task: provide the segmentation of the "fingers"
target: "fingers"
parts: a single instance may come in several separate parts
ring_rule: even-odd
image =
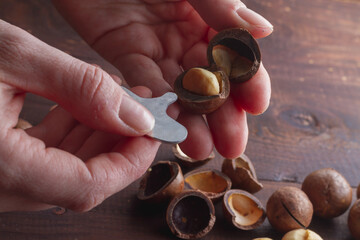
[[[204,1],[192,0],[188,0],[190,4],[194,7],[207,24],[211,27],[218,31],[228,28],[237,27],[241,27],[247,29],[256,38],[260,38],[268,36],[273,30],[273,26],[263,17],[257,13],[246,7],[241,1],[237,0],[208,0]]]
[[[27,135],[24,131],[17,129],[11,129],[5,133],[2,131],[0,135],[0,140],[3,144],[0,147],[0,154],[3,160],[0,170],[0,187],[5,190],[11,189],[12,194],[20,195],[36,202],[65,207],[77,211],[85,211],[90,209],[101,203],[104,199],[124,188],[142,175],[146,170],[154,159],[160,143],[147,137],[135,137],[131,138],[127,137],[122,138],[112,150],[112,152],[95,156],[84,162],[73,155],[61,150],[53,148],[45,148],[43,142]]]
[[[150,131],[154,125],[154,119],[150,112],[127,95],[115,81],[105,72],[98,67],[85,63],[43,43],[26,32],[18,28],[4,22],[0,20],[0,29],[2,29],[0,36],[0,62],[3,73],[1,76],[6,83],[22,91],[34,93],[55,101],[74,116],[78,120],[93,128],[114,133],[131,136],[136,136],[143,135]],[[30,82],[29,78],[34,80]]]
[[[246,115],[245,111],[235,107],[233,99],[229,98],[227,100],[219,109],[212,113],[207,115],[207,121],[213,137],[215,146],[218,152],[223,156],[227,158],[235,158],[241,155],[244,151],[246,146],[248,135],[248,131],[246,119]]]
[[[231,97],[234,99],[235,103],[234,103],[237,108],[243,109],[248,112],[252,114],[261,114],[266,110],[269,105],[270,101],[271,89],[270,78],[262,63],[257,73],[253,77],[251,80],[242,83],[232,84],[231,87]]]
[[[204,120],[201,115],[198,115],[183,111],[180,114],[177,120],[186,127],[188,131],[188,135],[186,140],[180,144],[180,147],[185,154],[190,157],[194,159],[201,160],[206,158],[210,155],[213,150],[213,143],[211,134]]]

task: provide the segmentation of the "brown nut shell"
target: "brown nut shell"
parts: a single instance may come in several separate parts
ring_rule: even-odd
[[[242,70],[234,76],[229,75],[229,81],[237,83],[246,81],[250,79],[255,75],[259,68],[261,61],[261,55],[259,46],[257,42],[253,37],[247,30],[239,28],[233,28],[231,29],[227,29],[220,32],[211,39],[209,46],[207,51],[208,61],[211,65],[216,65],[216,62],[214,61],[213,50],[215,46],[220,45],[224,46],[232,50],[238,54],[240,58],[249,60],[251,63],[248,68]],[[236,63],[240,68],[243,64],[247,65],[247,63],[242,64],[243,63]]]
[[[352,189],[348,182],[340,173],[333,169],[329,168],[324,168],[315,171],[311,173],[307,176],[303,182],[302,189],[308,196],[313,205],[315,215],[324,218],[333,218],[341,215],[348,209],[351,204],[352,200]]]
[[[171,231],[178,237],[184,239],[195,239],[200,238],[204,236],[210,232],[214,224],[216,219],[215,214],[215,210],[214,206],[212,202],[207,196],[202,193],[198,191],[193,190],[189,190],[181,193],[176,196],[170,203],[167,209],[166,216],[166,221]]]
[[[228,176],[217,170],[213,169],[211,170],[195,170],[188,173],[184,175],[185,189],[197,190],[203,193],[213,201],[219,200],[225,193],[227,191],[231,188],[231,181]]]
[[[142,178],[140,182],[139,190],[137,195],[140,200],[145,200],[152,203],[159,203],[163,202],[168,201],[175,196],[181,192],[184,188],[184,180],[182,172],[180,166],[176,162],[166,161],[159,161],[151,167],[148,170]]]
[[[239,157],[234,159],[224,159],[222,166],[222,172],[226,174],[231,179],[233,188],[240,189],[253,193],[260,191],[264,187],[257,179],[255,169],[250,159],[244,154]]]
[[[188,110],[195,113],[202,114],[206,114],[214,111],[222,105],[228,97],[230,92],[230,84],[228,78],[226,74],[215,67],[209,68],[203,68],[217,74],[220,79],[220,85],[221,85],[219,94],[208,96],[199,95],[185,89],[182,84],[182,80],[185,75],[190,69],[184,72],[178,76],[174,84],[174,90],[178,97],[178,100],[183,107]]]
[[[348,227],[352,235],[355,239],[360,240],[360,199],[356,200],[352,207],[350,209],[348,217]]]
[[[206,164],[206,163],[215,158],[215,153],[213,152],[206,158],[202,160],[200,160],[194,159],[188,156],[184,153],[183,153],[178,144],[174,144],[172,148],[172,151],[175,156],[179,161],[181,166],[185,168],[190,169],[196,168]]]
[[[313,208],[312,204],[307,196],[301,189],[294,187],[282,187],[277,190],[272,194],[268,200],[266,208],[267,216],[269,221],[273,228],[281,232],[286,232],[290,231],[294,229],[303,228],[307,228],[310,224],[313,214]]]
[[[360,183],[357,188],[357,199],[359,199],[360,197]]]
[[[236,227],[243,230],[251,230],[256,228],[260,226],[264,221],[266,217],[265,210],[260,201],[253,195],[245,191],[238,189],[231,189],[225,193],[223,200],[223,210],[225,218]]]

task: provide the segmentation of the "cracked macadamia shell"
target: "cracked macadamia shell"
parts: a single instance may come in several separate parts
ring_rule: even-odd
[[[216,65],[217,67],[221,67],[221,63],[219,63],[216,56],[214,56],[217,46],[225,47],[226,50],[230,49],[231,53],[228,61],[224,61],[224,57],[218,57],[223,62],[230,62],[231,66],[230,69],[229,78],[230,82],[238,83],[246,81],[252,78],[257,72],[259,68],[261,61],[261,55],[259,46],[257,42],[253,37],[247,30],[239,28],[234,28],[230,29],[227,29],[220,32],[212,38],[209,44],[208,50],[207,54],[210,65]],[[226,73],[229,70],[223,69]]]
[[[218,94],[206,96],[195,93],[184,88],[182,81],[184,77],[191,69],[184,72],[178,76],[174,84],[174,90],[178,97],[179,103],[186,109],[192,112],[200,114],[206,114],[214,111],[218,108],[225,102],[229,95],[230,91],[230,84],[228,78],[225,73],[221,71],[215,67],[211,68],[207,68],[207,70],[217,75],[219,81],[220,87],[220,91]]]
[[[301,228],[305,228],[309,226],[312,219],[313,213],[313,208],[312,204],[307,196],[301,189],[294,187],[281,187],[272,194],[268,200],[266,208],[267,216],[269,221],[273,228],[281,232],[287,232],[296,229]]]
[[[198,191],[193,190],[189,190],[181,193],[176,196],[170,203],[167,209],[166,216],[166,221],[171,231],[178,237],[184,239],[195,239],[200,238],[204,236],[210,232],[214,225],[216,219],[215,214],[215,210],[214,206],[212,202],[207,196],[202,193]]]
[[[251,230],[256,228],[260,226],[264,221],[266,217],[265,209],[263,207],[260,201],[256,197],[249,193],[245,191],[237,189],[233,189],[226,192],[223,199],[223,209],[226,219],[236,227],[243,230]]]
[[[215,158],[215,154],[213,151],[207,158],[200,160],[194,159],[188,156],[184,153],[182,151],[178,144],[176,144],[172,147],[172,151],[175,156],[178,160],[181,166],[182,167],[188,169],[193,169],[201,166],[204,165],[211,160]]]
[[[233,159],[224,159],[222,165],[222,172],[226,174],[232,181],[232,187],[236,189],[241,189],[247,191],[251,193],[255,193],[261,190],[263,186],[257,179],[255,169],[250,159],[243,153],[240,157]]]
[[[313,205],[315,215],[324,218],[333,218],[341,215],[348,209],[351,204],[352,198],[352,189],[348,182],[340,173],[333,169],[329,168],[323,168],[325,169],[320,169],[313,172],[308,175],[303,182],[302,189],[308,196]]]
[[[180,166],[176,162],[166,161],[159,161],[151,167],[148,170],[141,179],[139,188],[138,193],[138,198],[141,200],[145,200],[149,202],[155,203],[159,203],[163,202],[168,201],[176,195],[180,193],[184,188],[184,180],[182,172]]]
[[[225,193],[225,192],[231,188],[231,180],[224,174],[217,170],[214,169],[210,170],[198,170],[192,171],[184,175],[185,189],[189,189],[201,191],[203,193],[213,201],[220,199]]]

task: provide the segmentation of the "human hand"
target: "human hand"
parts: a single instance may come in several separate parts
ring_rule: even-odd
[[[140,105],[132,101],[121,88],[118,77],[112,77],[98,67],[87,64],[47,45],[19,28],[0,20],[0,192],[0,211],[29,210],[45,209],[53,205],[60,206],[78,211],[86,211],[96,206],[109,196],[119,191],[138,178],[144,173],[154,159],[160,143],[143,135],[150,131],[154,124],[153,116]],[[27,91],[57,102],[60,106],[51,111],[40,124],[25,131],[15,128]],[[132,90],[146,98],[151,96],[150,89],[139,87]]]
[[[130,85],[144,85],[152,89],[155,97],[172,90],[173,83],[182,70],[197,66],[207,65],[206,51],[209,40],[218,31],[233,27],[243,27],[250,31],[254,37],[259,38],[269,35],[273,30],[271,24],[262,17],[249,9],[240,1],[234,0],[144,0],[140,1],[104,0],[74,1],[68,0],[52,0],[58,9],[87,42],[97,51],[120,70]],[[262,64],[257,74],[249,81],[231,86],[231,96],[220,109],[206,116],[206,122],[202,116],[183,111],[179,115],[177,120],[187,127],[189,134],[187,139],[180,146],[187,155],[196,159],[204,159],[209,155],[215,145],[219,153],[225,157],[232,158],[239,156],[244,150],[247,142],[248,131],[246,119],[246,112],[253,114],[259,114],[265,111],[268,106],[270,98],[270,79]],[[179,108],[173,107],[172,117],[176,117],[179,113]]]

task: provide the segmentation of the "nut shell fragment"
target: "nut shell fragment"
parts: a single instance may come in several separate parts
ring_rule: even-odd
[[[206,158],[202,160],[200,160],[194,159],[188,156],[184,153],[183,153],[178,144],[177,144],[172,147],[172,151],[175,156],[179,161],[182,167],[191,169],[192,168],[200,167],[201,166],[205,164],[209,161],[215,158],[215,153],[213,152]]]
[[[264,221],[266,217],[265,209],[263,207],[260,201],[256,197],[249,193],[245,191],[237,189],[233,189],[226,192],[223,199],[223,209],[226,219],[236,227],[243,230],[251,230],[256,228],[260,226]]]
[[[226,174],[231,179],[233,188],[240,189],[253,193],[260,191],[264,187],[257,179],[256,173],[252,163],[250,159],[244,154],[239,157],[234,159],[224,159],[222,166],[222,172]]]
[[[307,228],[310,224],[313,214],[313,208],[312,204],[307,196],[301,189],[294,187],[281,187],[272,194],[268,200],[266,208],[267,214],[268,219],[271,225],[277,230],[281,232],[286,232],[290,231],[294,229],[303,228]]]
[[[308,196],[313,205],[314,209],[314,214],[320,217],[325,218],[333,218],[341,215],[348,209],[351,204],[352,200],[352,189],[348,182],[340,173],[333,169],[329,168],[324,168],[315,171],[309,174],[304,180],[302,185],[302,189]]]
[[[210,170],[198,170],[192,171],[184,175],[185,185],[185,189],[189,189],[201,191],[203,193],[213,201],[220,199],[225,193],[225,192],[231,188],[231,180],[224,174],[217,170],[214,169]]]
[[[184,239],[195,239],[200,238],[204,236],[210,232],[214,224],[216,219],[215,214],[215,210],[214,206],[212,202],[207,196],[202,193],[198,191],[193,190],[189,190],[181,193],[176,196],[170,203],[167,209],[166,216],[166,221],[171,231],[178,237]]]
[[[140,200],[145,200],[149,202],[158,203],[168,201],[183,190],[184,186],[184,180],[182,172],[180,166],[176,162],[166,161],[159,161],[150,168],[148,170],[142,178],[140,182],[140,186],[137,195]]]

